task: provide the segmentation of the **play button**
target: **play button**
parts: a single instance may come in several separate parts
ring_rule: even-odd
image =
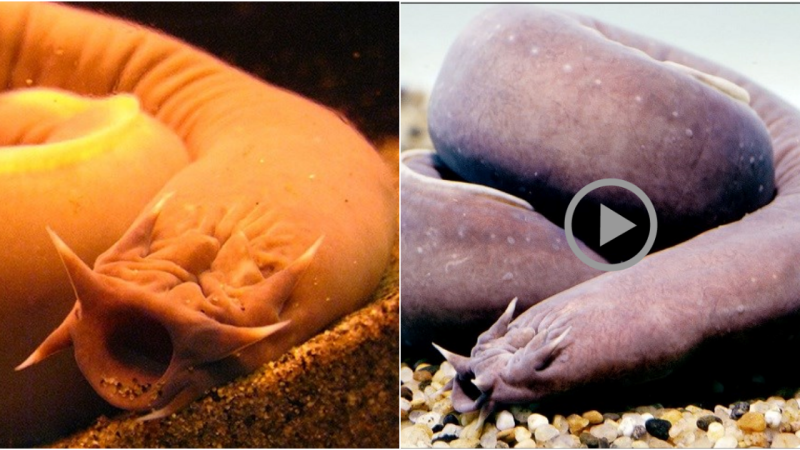
[[[600,217],[600,247],[623,234],[636,226],[636,225],[607,207],[601,204]]]
[[[655,209],[651,201],[642,190],[633,184],[624,180],[609,178],[593,182],[578,191],[568,205],[565,217],[564,227],[568,244],[577,257],[583,262],[591,267],[605,271],[612,271],[621,270],[632,266],[643,259],[649,252],[654,245],[657,231],[657,222]],[[630,259],[614,264],[605,263],[593,260],[582,251],[578,246],[574,236],[572,222],[576,207],[583,198],[593,190],[607,186],[614,186],[623,188],[632,192],[643,202],[648,214],[650,228],[646,242],[639,252]],[[637,225],[609,208],[600,204],[600,246],[604,245],[637,226]]]

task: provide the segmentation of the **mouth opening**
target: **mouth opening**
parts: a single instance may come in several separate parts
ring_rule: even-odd
[[[168,330],[156,320],[141,314],[131,314],[123,320],[119,321],[118,326],[114,327],[109,336],[107,346],[110,356],[116,361],[119,368],[126,372],[119,374],[124,379],[130,380],[139,385],[153,385],[163,376],[169,366],[173,352],[173,346]]]

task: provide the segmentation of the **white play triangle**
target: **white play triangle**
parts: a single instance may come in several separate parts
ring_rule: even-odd
[[[601,246],[623,234],[636,226],[635,224],[620,215],[607,207],[601,204],[600,217],[600,246]]]

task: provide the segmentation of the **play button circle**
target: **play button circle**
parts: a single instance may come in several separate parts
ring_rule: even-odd
[[[577,257],[583,262],[591,267],[605,271],[612,271],[621,270],[632,266],[643,259],[651,249],[655,241],[657,230],[657,222],[655,210],[653,204],[643,191],[632,183],[618,179],[609,178],[595,181],[581,189],[573,198],[568,205],[565,217],[565,231],[568,244]],[[644,204],[648,214],[650,225],[648,236],[643,248],[633,257],[625,261],[615,264],[599,262],[588,257],[578,246],[573,233],[572,220],[578,203],[593,190],[608,186],[614,186],[626,189],[634,193]],[[637,225],[605,206],[601,204],[600,215],[600,242],[601,246],[618,237],[633,228]]]

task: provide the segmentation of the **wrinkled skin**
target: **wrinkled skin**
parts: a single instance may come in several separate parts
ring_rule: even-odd
[[[82,378],[107,401],[120,408],[156,412],[148,417],[159,417],[175,411],[211,387],[252,370],[319,332],[334,320],[359,307],[374,289],[387,263],[396,224],[397,202],[390,175],[370,145],[335,113],[294,94],[266,84],[176,40],[135,25],[57,5],[37,4],[3,4],[0,8],[0,84],[10,90],[33,86],[55,88],[88,97],[127,92],[183,146],[168,165],[164,145],[139,157],[136,173],[123,172],[133,164],[113,156],[109,163],[88,158],[75,164],[65,162],[39,173],[2,173],[8,192],[22,192],[0,230],[22,253],[9,255],[1,266],[4,290],[0,305],[5,330],[0,336],[3,419],[0,423],[0,443],[17,445],[51,439],[107,409]],[[38,208],[36,193],[46,193],[54,208]],[[62,352],[45,361],[40,360],[73,344],[75,352]],[[27,217],[30,221],[18,229],[14,216]],[[84,178],[70,176],[70,170],[83,171]]]
[[[613,86],[615,78],[588,73],[589,81],[600,76],[602,86],[633,97],[630,87],[647,86],[648,80],[672,80],[694,96],[665,95],[655,86],[648,90],[659,114],[672,116],[669,102],[702,101],[700,107],[687,108],[689,125],[705,125],[682,137],[697,139],[706,127],[722,133],[722,144],[707,136],[694,166],[666,163],[688,157],[692,146],[669,145],[666,154],[601,154],[613,164],[591,164],[596,154],[589,152],[559,154],[590,128],[567,129],[568,133],[537,134],[535,116],[517,123],[527,110],[511,100],[512,93],[521,103],[561,95],[560,91],[538,91],[532,82],[529,91],[506,92],[486,77],[470,85],[472,94],[452,101],[451,106],[476,102],[468,112],[448,108],[431,96],[431,133],[444,162],[464,178],[496,185],[507,183],[514,165],[521,168],[511,182],[533,175],[530,171],[549,170],[544,185],[536,182],[522,195],[539,211],[562,211],[571,192],[596,179],[615,176],[637,183],[651,198],[659,211],[659,232],[685,220],[690,225],[661,239],[662,249],[627,270],[606,273],[539,302],[514,318],[517,302],[512,302],[497,322],[480,337],[468,358],[441,349],[459,372],[453,384],[453,402],[457,410],[491,409],[498,403],[529,402],[599,382],[636,379],[662,375],[704,342],[747,331],[780,318],[791,317],[800,309],[800,269],[797,264],[800,248],[800,113],[773,94],[734,72],[674,48],[582,17],[571,17],[531,8],[499,8],[474,21],[453,52],[468,52],[472,42],[494,32],[498,40],[512,40],[530,51],[534,44],[525,40],[544,29],[552,31],[535,41],[539,54],[557,66],[540,70],[545,75],[563,70],[566,62],[557,58],[584,47],[602,49],[603,61],[614,61],[625,85]],[[663,139],[673,145],[679,137],[660,123],[631,127],[625,110],[590,109],[597,105],[592,97],[560,103],[565,115],[580,125],[585,117],[601,121],[599,114],[606,114],[602,128],[584,142],[581,151],[599,138],[618,139],[618,144],[599,147],[624,152],[624,143]],[[738,90],[722,83],[715,88],[658,61],[670,61],[728,80],[750,93],[749,111]],[[503,151],[526,148],[527,139],[542,138],[541,150],[527,163],[522,156],[503,167]],[[442,101],[448,100],[448,89],[458,90],[461,77],[471,78],[470,70],[446,74],[435,89],[444,90]],[[648,76],[641,80],[624,72],[631,61],[640,61]],[[481,110],[479,102],[496,100],[514,105],[511,111],[500,109]],[[447,113],[466,119],[481,117],[471,128],[448,120]],[[497,153],[480,154],[481,145],[497,144]],[[513,67],[483,63],[477,66],[513,71]],[[580,63],[570,67],[572,75],[583,75]],[[773,159],[776,193],[773,200],[771,167]],[[483,98],[476,86],[492,90]],[[642,110],[645,122],[654,112]],[[570,38],[572,43],[565,52],[562,47]],[[680,209],[686,197],[690,208]],[[600,198],[606,205],[615,198]],[[687,187],[692,196],[680,194]]]

